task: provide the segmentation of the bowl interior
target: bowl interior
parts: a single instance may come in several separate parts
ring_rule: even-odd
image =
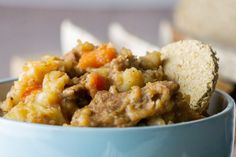
[[[211,98],[209,106],[207,112],[209,115],[213,115],[218,113],[222,111],[226,108],[229,103],[227,99],[226,98],[223,94],[216,90],[213,94]]]
[[[10,89],[13,84],[14,80],[17,80],[15,79],[10,79],[8,80],[0,80],[0,101],[3,101],[6,97],[6,95]]]

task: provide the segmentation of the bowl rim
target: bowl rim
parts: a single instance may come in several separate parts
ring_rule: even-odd
[[[1,78],[0,80],[0,84],[2,84],[16,81],[19,79],[17,78]]]
[[[202,119],[185,122],[171,124],[165,125],[160,125],[146,126],[136,127],[138,126],[120,128],[108,127],[84,127],[64,126],[59,126],[55,125],[41,124],[26,122],[11,120],[0,117],[0,123],[7,125],[13,125],[19,127],[35,128],[40,129],[45,129],[61,131],[86,131],[84,132],[91,131],[128,131],[135,130],[164,129],[175,128],[187,126],[189,127],[195,125],[207,122],[221,117],[224,116],[231,111],[235,112],[235,102],[231,96],[230,96],[225,92],[218,89],[217,89],[213,92],[215,92],[223,96],[227,101],[228,102],[226,108],[224,109],[220,112],[211,116]],[[0,84],[2,84],[10,82],[17,80],[16,78],[12,78],[10,79],[0,79]]]

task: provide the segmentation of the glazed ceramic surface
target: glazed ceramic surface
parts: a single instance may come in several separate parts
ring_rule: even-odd
[[[124,128],[81,128],[54,126],[26,123],[13,121],[0,118],[0,156],[3,157],[230,157],[232,153],[234,134],[234,102],[231,97],[225,93],[217,90],[212,98],[208,112],[213,116],[200,120],[164,126],[138,127]],[[13,81],[3,81],[0,85],[0,98],[3,100]]]

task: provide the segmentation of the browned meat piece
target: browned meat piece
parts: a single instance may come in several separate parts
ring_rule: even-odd
[[[3,116],[3,112],[0,108],[0,117],[2,117]],[[0,105],[1,107],[1,102]]]
[[[159,81],[161,82],[149,83],[144,87],[142,88],[135,86],[129,91],[121,93],[113,94],[107,91],[101,91],[96,94],[94,98],[89,105],[81,109],[78,109],[73,116],[71,123],[72,126],[95,127],[122,127],[133,126],[137,124],[140,120],[145,119],[154,115],[162,114],[170,111],[171,109],[168,103],[171,101],[172,95],[176,93],[179,87],[177,84],[171,81]]]
[[[63,97],[68,99],[72,100],[79,96],[81,92],[82,91],[86,90],[85,86],[79,83],[80,84],[77,84],[65,89],[62,94]]]
[[[179,92],[173,97],[173,109],[169,112],[165,113],[162,115],[155,115],[145,120],[145,123],[148,125],[164,125],[173,123],[177,123],[182,122],[194,120],[204,118],[204,116],[195,111],[191,109],[189,105],[190,101],[190,97],[188,95],[184,95]]]
[[[63,98],[61,106],[64,116],[68,120],[70,121],[74,112],[79,108],[81,108],[90,103],[91,99],[88,89],[85,87],[87,75],[86,74],[78,78],[73,78],[70,84],[69,83],[70,87],[64,89],[63,93],[62,91],[62,96]]]
[[[73,49],[73,50],[70,51],[72,52],[69,52],[63,57],[65,65],[65,70],[67,73],[71,78],[77,76],[81,76],[79,75],[83,74],[83,70],[82,72],[81,70],[77,68],[77,64],[78,64],[80,58],[80,54],[78,50],[77,49]]]
[[[64,58],[65,61],[71,61],[73,63],[77,63],[78,62],[80,58],[80,54],[79,51],[77,51],[73,49],[72,51],[65,54],[63,58]]]
[[[65,116],[69,120],[71,119],[72,115],[75,111],[77,108],[81,108],[89,104],[91,100],[97,92],[97,91],[101,90],[105,90],[108,89],[109,85],[108,81],[105,77],[98,75],[100,74],[92,73],[87,73],[78,78],[73,78],[70,84],[68,85],[71,87],[66,88],[63,92],[62,94],[63,98],[62,104],[61,106]]]
[[[142,72],[144,80],[144,83],[153,82],[160,81],[164,80],[164,72],[162,66],[159,66],[159,68],[154,70],[143,70]]]
[[[175,99],[175,103],[176,105],[174,107],[172,112],[176,113],[175,114],[175,119],[174,123],[183,122],[188,121],[200,119],[205,117],[204,116],[192,109],[191,108],[189,105],[190,103],[190,97],[186,95],[184,95],[180,93],[178,93],[177,95],[176,93]]]
[[[70,121],[74,112],[79,108],[85,107],[84,106],[89,104],[91,100],[91,98],[88,91],[84,86],[80,84],[77,84],[75,85],[65,89],[62,94],[63,98],[61,105],[62,110],[65,118]]]
[[[64,90],[62,94],[65,99],[69,100],[76,101],[76,105],[81,108],[82,107],[89,104],[91,99],[91,97],[90,97],[88,89],[84,86],[80,84],[76,84],[78,85],[75,85],[71,87]]]
[[[132,53],[130,50],[123,48],[120,53],[117,57],[117,58],[114,59],[108,64],[104,66],[109,66],[110,70],[113,71],[123,71],[128,68],[134,67],[138,67],[139,65],[139,63],[137,59]]]

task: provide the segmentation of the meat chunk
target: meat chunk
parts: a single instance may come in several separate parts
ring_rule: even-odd
[[[64,90],[62,94],[63,98],[63,100],[61,106],[64,114],[67,119],[70,120],[73,114],[77,108],[81,108],[89,104],[91,100],[97,92],[98,91],[103,90],[107,90],[109,86],[109,81],[107,78],[95,73],[91,73],[87,74],[88,73],[85,74],[79,78],[75,78],[73,82],[72,80],[72,85]]]
[[[164,80],[164,72],[162,67],[160,65],[159,68],[154,70],[143,70],[142,72],[144,80],[144,83],[153,82],[160,81]]]
[[[80,55],[79,51],[77,51],[74,49],[72,50],[70,51],[72,52],[67,53],[63,58],[65,66],[65,70],[70,77],[80,76],[83,72],[80,69],[76,68],[77,65],[81,56]]]
[[[62,93],[63,100],[62,101],[61,106],[63,113],[67,120],[71,121],[72,116],[77,109],[86,106],[84,105],[88,105],[91,100],[91,98],[89,95],[89,93],[85,86],[86,82],[86,79],[87,75],[85,74],[78,78],[76,78],[76,77],[72,79],[69,85],[69,87],[65,88]]]
[[[132,53],[129,49],[127,49],[123,48],[120,53],[117,57],[117,58],[114,59],[108,64],[104,66],[108,66],[111,72],[118,71],[123,71],[128,68],[134,67],[138,67],[139,64],[137,59]]]
[[[71,120],[72,116],[77,109],[86,106],[84,105],[88,105],[91,100],[91,96],[90,98],[88,91],[84,86],[80,84],[76,84],[76,85],[70,87],[64,90],[62,94],[63,98],[61,105],[61,106],[64,116],[69,121]]]
[[[3,116],[3,112],[0,108],[0,117],[2,117]],[[1,107],[1,102],[0,105]]]
[[[72,119],[71,124],[72,126],[95,127],[122,127],[133,126],[137,124],[141,120],[150,117],[154,115],[162,114],[170,111],[171,109],[169,105],[172,95],[176,93],[179,87],[176,83],[169,81],[159,81],[161,82],[149,83],[144,87],[142,88],[135,86],[129,91],[121,93],[115,94],[111,93],[107,91],[101,91],[96,94],[94,98],[89,105],[83,108],[76,111]]]
[[[204,116],[195,111],[191,109],[189,105],[190,101],[190,97],[189,95],[185,95],[179,92],[177,92],[173,98],[172,105],[172,110],[169,112],[165,113],[162,115],[155,115],[152,117],[146,119],[145,121],[147,125],[164,125],[173,123],[177,123],[182,122],[194,120],[204,118]]]

